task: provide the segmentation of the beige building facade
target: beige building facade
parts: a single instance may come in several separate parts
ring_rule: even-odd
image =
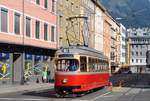
[[[70,45],[84,45],[84,44],[94,48],[94,40],[95,22],[95,5],[93,1],[93,0],[59,0],[57,3],[57,10],[58,18],[57,22],[58,26],[59,39],[58,37],[60,47],[66,47]]]
[[[95,40],[94,45],[95,43],[94,48],[97,50],[103,52],[103,49],[104,45],[103,47],[104,41],[103,43],[104,37],[103,39],[104,33],[104,28],[103,30],[104,26],[104,14],[103,14],[105,10],[106,9],[102,6],[101,5],[98,1],[98,4],[95,8]]]

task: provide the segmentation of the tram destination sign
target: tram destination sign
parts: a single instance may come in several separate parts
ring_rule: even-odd
[[[59,57],[74,57],[74,55],[72,54],[63,54],[59,55]]]

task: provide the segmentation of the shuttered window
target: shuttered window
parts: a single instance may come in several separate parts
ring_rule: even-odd
[[[31,19],[28,17],[26,17],[26,36],[30,37],[31,31]]]
[[[48,40],[48,24],[45,23],[44,26],[44,40]]]
[[[1,8],[1,31],[4,32],[8,32],[8,10],[4,8]]]
[[[54,42],[55,40],[55,27],[53,26],[51,26],[51,41]]]
[[[14,20],[15,18],[14,25],[14,31],[16,34],[20,34],[20,14],[16,13],[15,13],[14,17],[15,16]]]
[[[36,21],[35,26],[35,30],[36,38],[39,39],[40,35],[40,22],[38,21]]]

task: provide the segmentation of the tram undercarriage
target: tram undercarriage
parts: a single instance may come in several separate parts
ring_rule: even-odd
[[[104,88],[104,86],[92,89],[80,92],[73,92],[73,89],[79,89],[82,87],[78,86],[71,86],[67,87],[56,87],[55,89],[56,93],[56,97],[59,97],[57,98],[62,97],[80,97],[93,92],[98,90]]]

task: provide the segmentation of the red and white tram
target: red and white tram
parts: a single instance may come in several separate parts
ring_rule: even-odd
[[[87,47],[75,46],[74,47],[64,48],[61,49],[56,52],[56,59],[55,64],[56,68],[55,75],[55,89],[56,93],[62,95],[67,94],[71,94],[84,92],[101,87],[103,87],[109,84],[109,70],[108,59],[101,53],[93,49]],[[74,68],[70,69],[71,65]]]

